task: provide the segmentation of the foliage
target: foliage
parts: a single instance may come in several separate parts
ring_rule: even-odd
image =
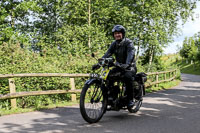
[[[92,59],[89,63],[87,58],[83,59],[79,59],[63,55],[59,50],[54,50],[58,56],[52,56],[52,50],[47,51],[42,57],[41,55],[20,47],[20,43],[13,45],[5,43],[0,46],[0,57],[1,55],[0,64],[1,64],[0,71],[1,74],[16,73],[88,73],[90,70],[90,63],[94,64],[94,61]],[[50,90],[54,90],[58,89],[60,90],[65,89],[65,90],[69,89],[69,78],[32,78],[15,78],[16,90],[17,92],[26,91]],[[60,95],[30,96],[31,97],[18,98],[18,106],[23,108],[28,107],[32,107],[38,108],[43,105],[47,105],[52,103],[56,103],[62,101],[66,101],[70,100],[70,95],[64,94],[58,94]],[[3,94],[9,93],[8,79],[3,79],[5,80],[0,80],[0,93]],[[9,100],[1,100],[1,108],[10,108]],[[79,84],[75,87],[82,88],[84,81],[84,79],[75,79]]]
[[[181,73],[185,73],[189,74],[200,75],[200,69],[199,71],[200,64],[198,61],[195,65],[195,66],[194,68],[194,64],[186,63],[185,58],[184,60],[180,60],[176,63],[180,69]]]
[[[200,54],[200,32],[196,34],[188,39],[187,37],[185,38],[183,42],[183,46],[180,50],[180,55],[187,60],[193,61],[196,62],[196,61],[200,62],[200,58],[199,60]]]

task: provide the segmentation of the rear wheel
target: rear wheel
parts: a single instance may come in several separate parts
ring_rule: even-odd
[[[100,82],[97,82],[93,81],[92,83],[88,84],[85,85],[82,90],[80,98],[80,111],[84,120],[88,122],[89,123],[95,123],[99,121],[102,117],[106,110],[107,101],[102,91]]]
[[[142,104],[143,98],[143,85],[140,84],[139,86],[141,90],[140,92],[140,96],[138,99],[138,97],[133,99],[134,103],[135,103],[133,107],[132,108],[128,108],[128,110],[130,113],[134,113],[138,112]]]

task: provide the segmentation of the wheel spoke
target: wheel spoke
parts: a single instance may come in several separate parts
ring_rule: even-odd
[[[85,105],[85,109],[88,116],[89,117],[93,119],[97,119],[101,115],[103,106],[102,102],[103,98],[102,92],[100,87],[98,86],[100,85],[93,85],[95,86],[90,86],[90,88],[88,88],[85,98],[85,102],[84,100]]]

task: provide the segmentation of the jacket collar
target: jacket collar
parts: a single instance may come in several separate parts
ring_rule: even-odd
[[[116,42],[117,46],[122,46],[124,43],[126,39],[124,37],[121,41],[117,41],[116,39]]]

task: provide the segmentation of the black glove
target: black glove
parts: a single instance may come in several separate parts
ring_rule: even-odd
[[[96,70],[100,68],[100,65],[99,64],[95,64],[92,66],[92,70]]]
[[[126,69],[130,66],[127,64],[121,64],[121,68]]]
[[[116,62],[115,65],[117,67],[119,67],[123,69],[126,69],[130,66],[127,64],[122,64],[118,62]]]

